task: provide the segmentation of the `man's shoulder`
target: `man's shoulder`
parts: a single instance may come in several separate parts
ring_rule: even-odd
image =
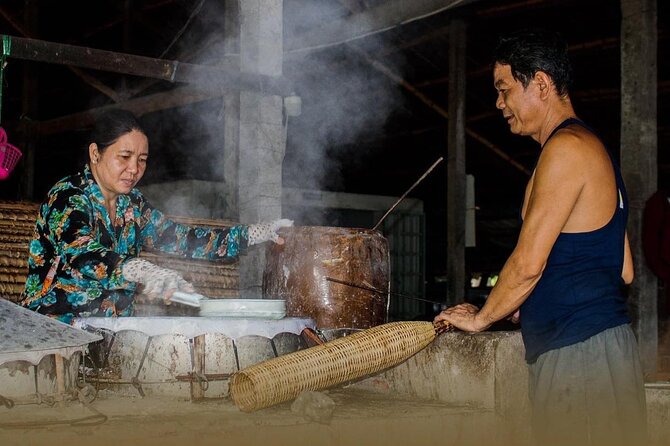
[[[560,130],[547,142],[543,148],[543,156],[546,152],[547,157],[551,157],[555,156],[566,161],[573,160],[577,162],[584,162],[596,154],[601,155],[606,149],[599,137],[590,130],[579,125],[571,125]]]

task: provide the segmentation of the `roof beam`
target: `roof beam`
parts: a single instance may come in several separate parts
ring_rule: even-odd
[[[220,67],[184,63],[177,61],[152,58],[84,47],[56,43],[40,40],[9,36],[11,40],[11,52],[9,57],[13,58],[80,67],[123,74],[155,78],[175,83],[182,82],[210,88],[214,87],[229,90],[237,90],[260,91],[281,96],[291,95],[292,89],[286,78],[227,70]]]
[[[149,113],[182,106],[222,96],[224,90],[205,90],[190,86],[184,86],[165,92],[145,96],[120,103],[96,108],[40,122],[37,127],[40,135],[48,135],[91,126],[98,115],[111,108],[122,108],[130,111],[139,116]]]
[[[348,45],[348,48],[358,54],[374,68],[395,82],[416,97],[427,106],[435,111],[446,119],[450,118],[449,117],[448,111],[435,102],[393,71],[388,67],[371,56],[363,50],[353,45]],[[520,163],[512,158],[508,153],[493,143],[470,128],[466,127],[465,131],[467,135],[474,139],[526,175],[530,177],[530,171]]]
[[[68,69],[85,82],[105,95],[116,102],[120,101],[120,97],[115,91],[98,80],[76,68],[68,65]],[[0,15],[21,34],[25,37],[32,37],[31,34],[26,31],[22,24],[19,23],[15,20],[0,6]]]
[[[328,47],[348,42],[426,17],[435,14],[471,3],[477,0],[414,0],[410,2],[403,0],[390,0],[375,7],[320,26],[298,35],[288,36],[285,46],[285,52],[292,53],[299,53]]]

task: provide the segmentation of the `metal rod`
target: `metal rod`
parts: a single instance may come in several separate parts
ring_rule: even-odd
[[[399,204],[424,178],[441,162],[443,161],[443,157],[441,157],[436,161],[435,161],[427,171],[407,190],[394,204],[383,216],[371,230],[376,230],[383,221]]]
[[[381,294],[387,294],[387,293],[374,287],[357,284],[350,282],[330,277],[326,277],[326,280],[356,288],[357,288]],[[390,294],[409,299],[421,301],[429,303],[441,305],[445,303],[426,299],[420,298],[400,293],[394,292],[388,292]]]

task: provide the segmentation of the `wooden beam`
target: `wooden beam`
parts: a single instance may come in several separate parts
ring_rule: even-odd
[[[403,0],[389,0],[375,7],[339,20],[335,20],[329,23],[320,25],[306,32],[288,37],[285,46],[285,52],[306,52],[348,42],[438,13],[472,3],[477,0],[414,0],[410,2]]]
[[[38,130],[41,135],[47,135],[91,126],[98,115],[111,108],[121,108],[129,110],[139,116],[153,112],[185,105],[223,96],[224,90],[205,90],[190,86],[184,86],[167,92],[159,93],[129,100],[118,104],[100,107],[82,112],[68,115],[39,123]]]
[[[40,40],[9,36],[11,40],[11,57],[20,59],[80,67],[137,76],[156,78],[175,83],[180,82],[196,84],[203,87],[215,87],[232,90],[260,91],[274,95],[289,96],[293,90],[287,79],[281,76],[272,76],[227,70],[217,67],[184,63],[178,61],[158,59],[90,48],[56,43]]]
[[[85,82],[116,102],[120,101],[120,97],[111,89],[98,80],[84,73],[80,70],[72,66],[68,66],[68,69]],[[2,8],[0,6],[0,15],[23,36],[29,38],[35,37],[32,33],[25,29],[23,25],[19,23]]]
[[[443,108],[408,82],[385,65],[375,59],[363,50],[353,45],[348,45],[348,48],[361,56],[374,68],[391,79],[399,85],[446,119],[448,119],[449,115],[448,111]],[[466,131],[467,135],[473,138],[517,169],[530,177],[530,171],[520,163],[515,160],[503,150],[490,141],[473,130],[466,127]]]

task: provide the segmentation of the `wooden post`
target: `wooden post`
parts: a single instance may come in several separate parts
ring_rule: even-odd
[[[58,354],[54,354],[55,359],[56,375],[57,392],[56,399],[59,403],[59,404],[63,404],[65,394],[66,390],[65,379],[65,375],[64,358]]]
[[[466,205],[465,200],[466,184],[465,161],[465,107],[466,75],[465,59],[466,45],[466,26],[463,20],[458,18],[451,21],[449,29],[449,61],[448,124],[447,171],[447,292],[447,304],[452,305],[463,301],[465,292],[465,219]]]
[[[635,279],[630,288],[629,299],[634,329],[637,337],[644,374],[647,380],[654,380],[657,370],[658,344],[657,280],[645,264],[641,238],[642,230],[642,219],[645,202],[657,188],[657,15],[656,0],[621,0],[622,17],[621,30],[621,166],[629,197],[629,213],[628,230],[635,267]]]
[[[205,376],[205,335],[195,336],[193,340],[193,375],[190,384],[192,401],[199,401],[204,399],[205,395],[205,390],[201,382],[196,378]]]

